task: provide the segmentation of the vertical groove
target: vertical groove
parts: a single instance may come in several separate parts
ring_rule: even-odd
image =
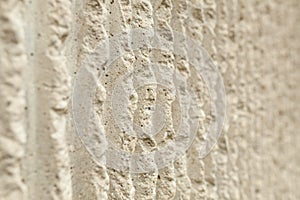
[[[105,88],[107,92],[107,99],[111,99],[114,87],[113,85],[120,75],[129,71],[133,69],[133,53],[129,42],[131,38],[126,38],[125,41],[121,40],[117,47],[117,51],[125,53],[116,63],[112,63],[106,71],[108,78],[103,78],[102,82],[105,82]],[[114,1],[110,1],[109,10],[110,15],[109,28],[109,36],[112,37],[119,34],[130,31],[130,22],[132,19],[132,5],[131,0],[116,0]],[[134,188],[132,180],[132,175],[128,172],[124,172],[109,168],[108,170],[110,181],[109,186],[109,199],[133,199],[134,195]],[[114,137],[114,143],[117,144],[120,149],[127,151],[132,152],[136,142],[134,138],[119,130],[116,127],[114,118],[111,116],[112,110],[111,104],[106,105],[103,120],[105,127],[107,137]],[[109,51],[113,50],[111,47]],[[109,52],[112,53],[117,53],[115,52]]]
[[[35,43],[34,50],[30,55],[35,57],[31,59],[32,73],[34,77],[32,81],[34,85],[35,99],[30,98],[29,107],[29,116],[35,115],[36,120],[30,122],[31,131],[28,140],[28,148],[33,152],[27,154],[26,170],[28,171],[29,199],[71,199],[72,195],[71,186],[71,178],[69,168],[69,158],[66,140],[66,124],[68,108],[68,103],[70,96],[70,78],[67,71],[66,58],[64,55],[64,45],[69,33],[70,11],[71,1],[61,1],[49,0],[46,2],[35,2],[35,14],[40,17],[35,18],[36,30],[33,34]]]
[[[172,9],[173,7],[171,0],[163,0],[159,1],[152,1],[153,7],[153,14],[155,32],[156,31],[161,33],[158,33],[166,36],[163,38],[168,40],[166,44],[168,49],[172,49],[174,40],[173,33],[171,26]],[[174,163],[170,163],[169,165],[164,168],[158,170],[158,176],[156,184],[156,199],[171,199],[175,197],[176,193],[176,184]],[[163,109],[166,116],[164,117],[166,118],[164,134],[161,142],[157,144],[163,145],[171,141],[175,136],[175,132],[173,124],[172,113],[172,104],[175,99],[175,96],[172,96],[170,89],[166,88],[166,92],[158,93],[158,95],[162,95],[165,93],[165,97],[161,97],[163,104]],[[174,56],[172,51],[158,52],[153,54],[153,61],[159,63],[161,68],[169,68],[173,72],[175,68],[174,65]]]
[[[189,200],[191,196],[191,181],[188,175],[188,166],[187,155],[184,155],[180,158],[179,158],[174,162],[176,179],[176,194],[175,199]],[[173,31],[179,32],[181,34],[186,38],[186,34],[185,21],[187,18],[187,0],[180,0],[178,1],[174,1],[173,6],[172,13],[172,17],[171,24]],[[185,43],[179,44],[183,41],[178,41],[178,38],[174,37],[174,43],[179,43],[173,45],[180,46],[175,48],[180,48],[181,52],[183,52],[183,55],[175,55],[175,59],[174,63],[175,67],[175,70],[177,70],[181,73],[186,76],[190,76],[190,67],[188,62],[187,47]]]
[[[134,123],[138,125],[145,133],[150,133],[151,127],[152,113],[147,113],[147,108],[153,109],[156,105],[157,87],[156,85],[146,85],[141,88],[136,90],[137,94],[137,108],[135,112],[137,113],[134,118]],[[141,28],[152,30],[153,28],[153,8],[150,0],[132,0],[132,10],[133,12],[131,25],[132,29]],[[134,199],[143,199],[148,200],[155,199],[156,191],[157,171],[154,172],[135,174],[132,175],[135,192]],[[144,49],[138,50],[134,52],[136,60],[133,64],[134,69],[133,70],[134,76],[133,85],[138,85],[140,80],[148,73],[153,78],[155,75],[150,65],[151,64],[152,50],[150,50],[152,44],[148,37],[143,40],[147,45]],[[141,153],[147,153],[152,150],[156,148],[156,143],[154,138],[149,134],[147,139],[138,138],[135,147],[134,152]],[[133,40],[135,38],[130,38]]]
[[[236,72],[237,64],[239,64],[237,57],[237,52],[238,44],[236,40],[238,36],[236,30],[238,26],[236,25],[238,22],[237,1],[232,1],[228,2],[226,1],[222,1],[217,5],[218,21],[216,28],[217,39],[216,42],[218,54],[218,60],[221,72],[223,73],[224,81],[228,86],[227,94],[230,99],[233,95],[235,84],[235,80],[237,76]],[[219,151],[223,151],[224,155],[223,163],[219,164],[223,166],[223,174],[221,174],[223,180],[221,183],[219,190],[219,194],[222,198],[227,199],[240,199],[239,177],[236,171],[237,167],[238,147],[236,133],[232,128],[235,126],[231,126],[228,128],[231,118],[229,117],[224,128],[224,136],[220,138],[220,143],[219,147],[221,147]],[[228,113],[232,112],[232,103],[231,99],[227,105]]]
[[[0,110],[1,112],[0,121],[0,195],[1,199],[13,200],[16,199],[26,199],[27,189],[21,172],[22,168],[21,163],[24,159],[24,147],[26,142],[25,119],[25,114],[26,104],[25,99],[24,76],[26,65],[26,55],[24,41],[24,34],[23,30],[24,22],[24,17],[23,13],[24,9],[24,2],[14,1],[5,1],[0,3],[0,55]]]
[[[215,149],[216,151],[212,155],[212,159],[215,159],[216,169],[215,174],[216,178],[217,194],[218,198],[223,199],[231,199],[229,194],[228,177],[229,179],[228,170],[228,147],[229,149],[228,142],[228,137],[226,133],[227,132],[223,132],[218,140],[217,146]],[[204,47],[207,49],[215,63],[218,63],[217,57],[218,51],[216,47],[217,38],[216,35],[216,31],[218,30],[216,26],[217,20],[217,12],[216,5],[217,7],[216,1],[210,1],[209,3],[205,3],[204,16],[207,21],[207,25],[205,27],[204,33],[204,38],[207,44],[204,43]],[[224,26],[225,32],[228,27],[228,21],[223,21],[222,25]],[[223,18],[227,19],[226,13],[227,14],[226,10],[221,10],[225,12],[224,13]],[[223,48],[227,50],[225,45]],[[234,7],[234,5],[231,6]]]
[[[204,160],[199,160],[199,149],[206,136],[205,136],[207,128],[209,124],[210,110],[210,100],[208,88],[205,84],[203,77],[197,74],[197,72],[194,68],[200,66],[193,66],[190,71],[191,75],[189,82],[196,92],[197,97],[199,102],[198,103],[202,112],[203,112],[203,116],[199,116],[199,127],[196,133],[196,136],[192,145],[188,153],[188,174],[191,180],[192,185],[192,189],[190,199],[216,199],[215,172],[216,167],[215,162],[210,156]],[[212,39],[208,37],[204,39],[206,27],[209,23],[205,17],[205,9],[203,1],[192,1],[188,3],[188,8],[187,12],[189,17],[185,20],[186,26],[185,25],[187,36],[190,37],[206,48],[210,48],[208,49],[211,50],[210,44],[204,44],[207,40],[209,43]]]
[[[74,35],[73,39],[79,44],[73,47],[78,49],[72,54],[72,47],[69,47],[71,54],[69,58],[71,63],[73,60],[77,60],[76,66],[74,70],[75,74],[85,57],[95,49],[99,43],[104,41],[107,37],[107,9],[105,0],[86,0],[82,2],[76,2],[74,14],[75,15]],[[78,136],[71,136],[71,140],[73,143],[71,156],[72,166],[72,183],[74,199],[97,199],[101,200],[108,199],[109,179],[106,166],[98,163],[91,159],[91,155],[87,152]],[[94,108],[98,111],[102,109],[102,103],[105,99],[105,95],[102,90],[101,93],[97,94],[99,98]],[[102,63],[98,63],[100,68]],[[104,86],[99,85],[99,89]],[[77,20],[81,23],[76,24]],[[77,27],[80,31],[76,32]],[[100,134],[98,133],[89,133],[92,134]]]

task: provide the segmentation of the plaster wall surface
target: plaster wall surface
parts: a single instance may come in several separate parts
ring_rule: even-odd
[[[300,138],[299,134],[300,126],[300,4],[298,0],[22,0],[5,0],[0,3],[0,200],[52,200],[159,199],[198,200],[202,199],[239,200],[300,200]],[[165,116],[165,127],[160,135],[141,140],[117,130],[112,118],[112,108],[108,101],[112,99],[114,86],[120,76],[132,70],[137,78],[139,74],[155,74],[146,64],[153,62],[159,63],[173,73],[177,71],[188,78],[188,85],[198,91],[196,104],[200,107],[199,124],[193,144],[186,153],[166,167],[152,172],[138,174],[119,171],[94,161],[79,138],[74,123],[71,100],[75,81],[82,62],[105,38],[110,38],[122,32],[127,32],[136,28],[156,29],[163,32],[168,39],[166,45],[173,46],[177,41],[171,34],[176,31],[198,42],[204,47],[222,75],[226,93],[227,106],[226,121],[217,144],[204,159],[199,159],[199,149],[205,130],[215,117],[210,111],[210,96],[203,80],[189,64],[189,47],[182,45],[180,57],[169,51],[163,52],[152,49],[153,44],[149,38],[144,39],[149,49],[135,51],[125,39],[118,48],[125,55],[112,64],[112,70],[106,70],[103,63],[91,63],[101,74],[94,101],[94,108],[101,123],[101,130],[125,152],[149,152],[174,139],[177,113],[174,95],[168,90],[149,84],[136,91],[126,108],[137,126],[146,127],[151,123],[151,113],[141,109],[134,113],[135,108],[152,108],[158,101]],[[111,50],[109,44],[103,51],[105,56]],[[97,130],[91,130],[91,134],[97,135]],[[140,66],[145,66],[141,71],[137,70]],[[133,83],[128,83],[128,87],[133,87]]]

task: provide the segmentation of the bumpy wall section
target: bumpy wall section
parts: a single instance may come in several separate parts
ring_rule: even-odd
[[[22,176],[22,160],[24,159],[27,134],[26,133],[25,111],[27,108],[26,103],[24,77],[26,68],[26,52],[24,42],[24,32],[23,27],[25,23],[23,14],[24,10],[24,4],[20,2],[10,1],[0,2],[0,21],[1,25],[0,32],[0,50],[1,54],[0,61],[1,62],[0,69],[0,108],[1,112],[0,121],[0,167],[1,171],[0,176],[0,195],[1,199],[23,199],[26,197],[27,189],[26,185]]]
[[[300,155],[300,103],[300,4],[297,0],[100,0],[7,0],[0,3],[0,200],[124,200],[165,199],[188,200],[231,200],[300,199]],[[197,118],[199,125],[193,142],[185,154],[172,162],[166,167],[139,174],[115,169],[105,164],[110,158],[103,156],[98,161],[93,158],[77,133],[72,104],[72,96],[76,79],[84,61],[96,72],[97,89],[93,98],[93,109],[101,127],[85,131],[104,144],[103,137],[98,137],[99,131],[120,149],[132,153],[149,153],[172,141],[177,133],[179,112],[178,103],[172,91],[155,84],[149,84],[137,88],[145,76],[161,77],[159,73],[149,66],[150,62],[158,64],[172,76],[177,73],[186,78],[188,86],[195,91],[195,104],[199,110]],[[190,63],[189,47],[185,41],[189,37],[203,46],[222,75],[226,91],[227,109],[226,118],[220,138],[210,153],[203,160],[199,156],[200,146],[206,138],[205,134],[216,117],[211,110],[211,97],[205,81]],[[116,86],[120,78],[128,73],[132,74],[133,79],[123,84],[133,92],[123,112],[118,113],[120,121],[132,120],[137,129],[149,134],[149,138],[140,138],[119,127],[120,123],[115,120],[112,102],[115,97]],[[147,36],[143,39],[144,49],[134,50],[134,41],[138,40],[127,33],[138,28],[156,30],[162,38],[156,41]],[[122,33],[126,36],[117,45],[108,43],[101,49],[102,61],[85,60],[99,44]],[[165,117],[164,128],[155,135],[151,135],[151,124],[157,113],[153,111],[158,106]],[[109,57],[117,51],[123,53],[110,67],[106,67]],[[163,39],[169,51],[153,49]],[[180,51],[181,55],[175,55],[173,51],[176,46]],[[180,41],[174,32],[179,32],[183,36]]]

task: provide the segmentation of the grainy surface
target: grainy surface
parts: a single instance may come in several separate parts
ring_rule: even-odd
[[[64,200],[141,199],[226,199],[231,200],[300,199],[300,157],[298,153],[300,149],[300,85],[300,4],[298,0],[246,0],[89,0],[7,0],[0,2],[0,200],[36,200],[59,199]],[[113,133],[108,136],[121,150],[146,153],[173,139],[176,127],[176,109],[171,105],[176,101],[171,92],[152,84],[136,90],[128,105],[128,113],[134,122],[146,130],[151,120],[151,113],[139,108],[152,108],[158,102],[162,104],[162,109],[166,116],[165,127],[162,133],[148,139],[137,139],[119,130],[112,117],[111,101],[114,86],[119,76],[133,69],[135,82],[144,74],[154,74],[151,68],[147,68],[147,63],[156,62],[173,71],[177,70],[188,79],[190,86],[201,92],[197,93],[197,102],[202,113],[199,122],[200,126],[194,141],[187,154],[172,163],[167,167],[150,173],[136,174],[117,171],[95,162],[91,157],[77,135],[72,115],[71,99],[75,78],[82,61],[104,39],[137,27],[152,28],[163,32],[168,39],[166,45],[173,46],[177,39],[171,36],[174,30],[201,43],[208,52],[222,74],[227,94],[227,119],[217,145],[205,159],[198,159],[199,146],[203,140],[203,134],[213,118],[209,104],[210,99],[203,81],[189,64],[188,47],[182,43],[179,47],[183,54],[179,56],[167,51],[145,50],[133,51],[130,40],[136,38],[127,38],[119,44],[119,50],[125,54],[108,69],[103,68],[105,63],[98,63],[100,77],[96,98],[95,109],[106,133]],[[150,49],[154,44],[146,37],[145,42]],[[103,51],[108,53],[112,50],[109,45]],[[136,82],[127,85],[133,89]],[[138,107],[138,112],[132,112]]]

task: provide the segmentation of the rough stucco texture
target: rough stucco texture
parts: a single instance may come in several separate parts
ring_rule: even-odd
[[[300,38],[300,4],[298,0],[84,0],[5,0],[0,3],[0,200],[54,200],[157,199],[169,199],[272,200],[300,200],[300,135]],[[117,171],[94,161],[83,145],[76,132],[72,112],[71,98],[74,81],[82,60],[105,38],[138,27],[163,30],[168,34],[175,30],[198,41],[208,52],[221,73],[225,84],[227,103],[227,119],[217,145],[205,159],[199,159],[197,149],[202,140],[201,135],[214,116],[209,111],[209,99],[201,77],[195,76],[188,64],[187,46],[183,47],[183,54],[178,58],[170,52],[134,51],[126,44],[120,45],[120,49],[126,52],[125,56],[114,64],[114,70],[109,71],[99,82],[96,98],[95,109],[103,124],[102,128],[107,134],[115,128],[111,122],[111,106],[105,102],[111,97],[113,85],[120,74],[129,69],[135,69],[143,63],[157,62],[190,77],[192,87],[198,89],[202,116],[199,120],[200,126],[193,144],[187,154],[175,161],[165,168],[149,173],[135,174]],[[166,117],[166,134],[161,136],[159,143],[153,138],[146,140],[138,140],[124,133],[108,136],[124,150],[145,152],[153,150],[162,143],[171,140],[174,135],[174,127],[172,109],[173,96],[166,92],[164,96],[157,86],[150,85],[136,93],[128,109],[133,109],[134,105],[152,107],[156,100],[160,100]],[[148,123],[150,113],[138,112],[133,118],[137,124],[142,126]],[[175,42],[172,36],[167,42],[171,45]],[[99,72],[106,70],[100,66]],[[103,52],[109,52],[109,47]]]

